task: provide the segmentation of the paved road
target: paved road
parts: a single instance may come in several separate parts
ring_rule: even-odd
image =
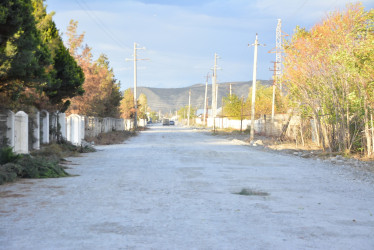
[[[124,144],[98,147],[101,151],[70,159],[74,163],[68,171],[79,176],[59,179],[25,180],[12,184],[0,186],[0,249],[374,249],[374,194],[372,184],[358,180],[349,172],[312,160],[260,151],[245,145],[196,131],[175,127],[153,127]],[[253,195],[237,195],[243,189],[247,189]]]

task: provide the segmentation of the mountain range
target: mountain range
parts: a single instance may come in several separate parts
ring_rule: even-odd
[[[146,94],[148,105],[152,110],[157,112],[160,111],[163,113],[174,112],[184,106],[188,106],[189,96],[189,91],[191,88],[191,106],[200,109],[204,107],[205,84],[196,84],[189,87],[179,88],[160,88],[138,87],[137,92]],[[222,98],[226,96],[230,93],[230,85],[231,83],[232,93],[240,97],[247,98],[249,93],[249,89],[252,85],[252,81],[248,81],[246,82],[227,82],[218,84],[218,102],[217,106],[220,107],[222,102]],[[212,85],[208,83],[208,102],[211,106]],[[258,80],[263,85],[268,86],[272,85],[272,81],[266,80]]]

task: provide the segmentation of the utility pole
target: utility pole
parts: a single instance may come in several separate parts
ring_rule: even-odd
[[[222,125],[221,129],[224,129],[224,125],[223,121],[224,117],[224,98],[223,97],[221,98],[222,108],[221,115]]]
[[[256,88],[256,82],[257,64],[257,49],[258,45],[262,45],[258,43],[258,35],[256,32],[256,36],[255,43],[247,46],[254,46],[254,58],[253,73],[252,92],[252,96],[251,115],[251,126],[250,137],[250,141],[253,142],[254,138],[254,130],[255,112],[255,106]]]
[[[138,59],[137,56],[137,50],[145,50],[145,47],[139,48],[137,43],[135,41],[134,44],[134,50],[133,59],[124,59],[127,61],[133,61],[134,63],[134,106],[135,110],[134,121],[134,128],[137,129],[137,107],[138,109],[137,102],[137,61],[142,60],[150,60],[148,59]]]
[[[230,82],[230,99],[232,95],[232,84]]]
[[[217,63],[217,59],[219,58],[216,52],[215,54],[213,71],[212,82],[212,117],[215,118],[217,110],[217,74],[217,68],[218,70]]]
[[[207,96],[208,84],[208,80],[210,76],[209,77],[209,72],[206,77],[205,95],[204,104],[204,113],[203,111],[204,119],[203,117],[204,126],[206,123],[206,119],[207,103]]]
[[[208,116],[208,107],[209,99],[208,101],[209,97],[207,97],[206,104],[207,107],[206,112],[204,115],[207,119]],[[207,126],[207,121],[205,118],[205,126]],[[374,140],[374,137],[373,138]]]
[[[281,23],[281,19],[278,19],[278,21],[276,31],[276,65],[275,69],[276,75],[275,81],[278,86],[279,86],[280,90],[280,94],[282,95],[282,85],[281,81],[282,67],[282,38]]]
[[[277,70],[276,69],[276,64],[278,63],[274,62],[273,61],[274,65],[274,69],[269,69],[269,70],[274,72],[273,75],[273,85],[272,102],[272,113],[271,120],[272,118],[272,123],[274,122],[275,106],[275,99],[276,83],[276,74]]]
[[[215,132],[215,118],[217,114],[218,89],[217,82],[217,69],[219,69],[217,65],[217,59],[219,58],[216,52],[215,54],[214,63],[212,81],[212,108],[211,106],[212,111],[213,125],[213,129]]]
[[[216,96],[215,94],[216,98],[216,114],[217,116],[217,112],[218,100],[218,85],[216,82]]]
[[[188,121],[187,126],[190,126],[190,119],[191,113],[190,115],[191,109],[190,111],[191,103],[191,88],[189,91],[189,99],[188,114]]]

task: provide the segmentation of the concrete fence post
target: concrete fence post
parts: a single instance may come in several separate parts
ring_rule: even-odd
[[[13,148],[13,152],[14,150],[14,146],[15,140],[14,142],[15,132],[14,128],[15,122],[15,116],[14,112],[10,111],[7,111],[6,126],[7,128],[6,133],[6,137],[8,140],[8,145]]]
[[[45,110],[42,110],[40,113],[40,133],[41,143],[44,144],[48,144],[49,142],[49,112]]]
[[[14,131],[14,151],[17,153],[23,154],[27,154],[29,153],[28,146],[28,116],[25,112],[21,111],[20,111],[15,114]]]
[[[40,148],[40,112],[38,111],[36,111],[34,115],[29,117],[29,119],[31,123],[32,136],[31,140],[33,141],[32,145],[32,149],[39,150]]]
[[[66,140],[67,135],[66,134],[67,130],[66,132],[66,114],[64,113],[58,113],[58,122],[60,126],[60,131],[62,138]]]
[[[77,146],[80,146],[82,142],[82,138],[84,138],[84,120],[81,116],[74,114],[73,114],[67,117],[67,140],[71,142],[73,144]],[[82,129],[83,127],[83,131],[82,133]]]

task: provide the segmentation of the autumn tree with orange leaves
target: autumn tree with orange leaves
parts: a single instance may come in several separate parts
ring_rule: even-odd
[[[77,32],[78,22],[71,20],[67,32],[68,40],[67,44],[71,54],[76,60],[83,71],[85,76],[85,80],[83,86],[85,93],[81,96],[74,97],[71,101],[71,105],[67,113],[78,113],[83,115],[101,117],[119,117],[120,113],[119,108],[122,97],[120,91],[120,83],[116,80],[112,69],[110,68],[107,56],[103,54],[96,60],[93,59],[92,50],[87,44],[83,45],[84,37],[84,33],[78,35]]]
[[[368,156],[374,156],[373,116],[374,112],[374,10],[365,11],[361,3],[347,6],[346,10],[333,12],[324,20],[307,31],[297,26],[295,33],[285,46],[284,69],[283,79],[287,86],[291,97],[305,113],[315,120],[318,133],[317,140],[325,150],[347,153],[354,152],[364,153]]]

